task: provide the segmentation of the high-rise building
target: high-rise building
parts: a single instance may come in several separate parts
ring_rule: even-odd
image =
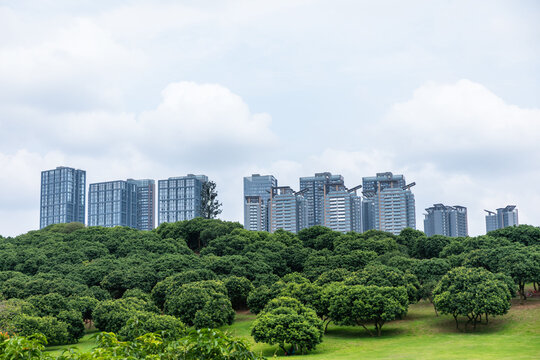
[[[318,225],[324,225],[325,223],[324,217],[325,217],[324,207],[325,201],[325,195],[332,190],[340,190],[344,189],[344,178],[340,175],[333,175],[327,171],[322,173],[316,173],[315,176],[309,177],[300,177],[300,191],[302,191],[307,205],[307,218],[308,220],[307,227]]]
[[[332,191],[325,194],[324,201],[324,223],[323,225],[335,231],[343,232],[343,233],[351,231],[362,232],[361,219],[361,198],[355,194],[344,188]]]
[[[515,205],[508,205],[504,208],[497,208],[496,213],[491,211],[485,210],[488,214],[486,217],[486,230],[487,232],[511,226],[519,226],[518,215],[518,210]]]
[[[41,173],[40,223],[40,229],[52,224],[76,222],[85,223],[85,195],[86,173],[84,170],[80,170],[67,167],[57,167],[56,169],[43,171]]]
[[[403,175],[394,175],[390,172],[377,173],[375,177],[363,177],[363,193],[366,198],[366,206],[373,206],[372,209],[365,209],[364,226],[364,231],[372,228],[383,231],[390,232],[397,235],[405,228],[409,227],[414,229],[416,228],[415,207],[415,200],[410,188],[416,184],[414,183],[407,185]]]
[[[498,229],[497,216],[498,215],[494,212],[489,211],[485,210],[489,213],[485,216],[486,224],[486,232],[488,232],[493,231]]]
[[[188,174],[187,176],[177,177],[172,177],[165,180],[159,180],[158,183],[159,198],[158,217],[159,224],[166,222],[173,222],[193,219],[201,215],[201,203],[202,199],[201,194],[203,183],[208,182],[208,177],[204,175],[198,175]]]
[[[101,226],[105,227],[124,226],[135,228],[141,230],[152,230],[154,227],[154,180],[147,179],[139,180],[129,179],[89,184],[88,219],[89,226]]]
[[[265,175],[253,174],[252,176],[244,177],[244,225],[245,229],[257,231],[269,231],[269,224],[268,203],[271,196],[271,189],[277,187],[277,179],[272,175]]]
[[[151,179],[139,179],[141,180],[128,179],[128,181],[134,183],[137,187],[137,228],[141,230],[145,230],[149,231],[155,228],[155,181]]]
[[[307,219],[306,202],[301,192],[295,193],[289,186],[273,187],[269,204],[270,209],[269,214],[270,232],[275,232],[276,230],[281,229],[295,233],[296,233],[306,227]]]
[[[448,206],[441,204],[434,204],[434,206],[426,209],[427,213],[425,214],[424,225],[424,231],[427,236],[442,235],[452,237],[464,237],[468,236],[467,208],[462,206]]]
[[[89,201],[88,222],[89,226],[101,226],[105,227],[124,226],[137,228],[137,185],[129,181],[118,180],[108,182],[94,183],[89,185]]]

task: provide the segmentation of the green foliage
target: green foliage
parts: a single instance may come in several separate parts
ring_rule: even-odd
[[[520,226],[508,227],[489,232],[488,235],[497,238],[504,238],[509,240],[513,242],[521,243],[527,246],[540,245],[540,227],[537,227],[529,225],[518,225]]]
[[[334,269],[324,272],[319,276],[315,282],[316,285],[322,286],[335,282],[340,282],[344,281],[347,277],[351,276],[351,272],[345,269],[339,268],[338,269]]]
[[[83,320],[93,320],[93,313],[96,307],[98,306],[99,302],[96,298],[87,296],[82,296],[78,297],[72,297],[68,299],[68,307],[80,313]]]
[[[385,287],[356,285],[352,286],[342,285],[341,288],[337,286],[333,288],[329,295],[329,315],[332,320],[338,324],[354,326],[362,326],[372,335],[371,331],[365,325],[373,323],[375,327],[376,335],[380,336],[383,325],[387,322],[402,317],[407,313],[408,307],[408,303],[407,290],[403,287]]]
[[[376,259],[377,253],[373,251],[354,250],[347,254],[337,255],[327,250],[323,250],[316,252],[312,252],[308,257],[304,265],[304,275],[311,280],[315,280],[323,273],[330,270],[341,268],[351,271],[356,271],[366,266],[367,264]]]
[[[416,303],[421,297],[421,287],[416,276],[409,273],[405,273],[395,268],[393,268],[380,264],[374,264],[368,266],[362,270],[354,273],[344,281],[346,285],[367,285],[393,287],[402,287],[406,289],[408,297],[410,303]]]
[[[191,283],[186,284],[177,289],[175,293],[167,297],[164,306],[164,310],[166,314],[175,316],[181,319],[185,324],[199,328],[209,327],[214,328],[227,324],[232,324],[235,314],[230,301],[227,295],[227,291],[221,282],[213,281],[210,280]]]
[[[57,293],[51,293],[44,295],[37,295],[29,297],[27,300],[30,304],[32,304],[38,316],[56,316],[60,311],[65,310],[68,306],[68,300],[63,296]]]
[[[450,242],[450,238],[440,235],[436,235],[429,237],[418,237],[415,242],[411,250],[411,255],[419,259],[426,259],[438,257],[441,252]]]
[[[178,319],[172,316],[166,315],[159,315],[154,313],[142,311],[138,311],[132,315],[126,323],[121,329],[117,335],[124,341],[132,341],[141,336],[148,333],[156,333],[160,334],[162,338],[166,339],[170,338],[175,339],[179,338],[186,330],[185,325]]]
[[[90,360],[159,359],[190,360],[257,360],[262,359],[249,350],[249,346],[245,341],[234,338],[227,334],[215,329],[202,329],[187,333],[182,336],[170,337],[163,337],[159,334],[149,333],[128,341],[120,341],[114,333],[101,333],[97,335],[98,346],[89,353],[81,353],[73,349],[66,350],[57,360]],[[44,351],[44,345],[48,343],[43,335],[37,334],[29,337],[15,337],[7,339],[0,338],[0,360],[51,360],[54,358]]]
[[[127,322],[134,312],[141,311],[147,311],[152,310],[152,306],[144,301],[136,298],[122,298],[124,299],[102,301],[96,308],[93,313],[93,317],[96,328],[102,331],[111,332],[118,332]],[[156,310],[152,312],[157,312],[157,308]]]
[[[222,204],[217,199],[218,194],[216,190],[216,183],[212,181],[207,181],[202,184],[201,193],[201,207],[200,212],[202,217],[206,219],[214,219],[223,211],[221,210]]]
[[[329,228],[318,225],[303,229],[298,232],[298,237],[303,243],[304,247],[308,247],[316,250],[320,250],[324,249],[333,250],[334,246],[333,242],[341,233],[333,231]]]
[[[280,297],[270,301],[263,311],[257,317],[252,327],[251,333],[256,342],[263,342],[272,345],[276,344],[283,350],[286,355],[293,354],[300,352],[303,354],[307,351],[315,349],[316,345],[322,342],[323,330],[323,323],[317,316],[314,310],[301,304],[298,300],[286,297]]]
[[[67,326],[67,330],[68,334],[67,343],[76,343],[84,335],[85,329],[84,324],[81,313],[75,310],[65,310],[60,312],[55,316],[59,321],[65,323]]]
[[[241,277],[231,276],[224,279],[223,283],[227,290],[229,298],[231,302],[233,309],[237,310],[246,308],[247,304],[247,298],[249,294],[254,288],[251,282],[246,277]]]
[[[261,312],[270,300],[277,296],[277,292],[273,291],[269,286],[263,285],[258,287],[251,291],[247,298],[247,305],[252,313],[257,314]]]
[[[132,289],[128,289],[123,295],[122,298],[126,299],[127,298],[134,298],[142,300],[148,303],[152,301],[150,294],[145,292],[140,289],[136,288]]]
[[[16,333],[16,329],[13,320],[16,316],[24,314],[36,316],[36,311],[32,305],[29,302],[19,299],[0,300],[0,333],[7,333],[12,334]]]
[[[53,359],[44,351],[47,340],[43,334],[34,334],[26,337],[22,336],[16,336],[9,338],[4,338],[0,335],[0,360],[21,360],[25,359],[32,360],[38,360]]]
[[[467,268],[461,267],[450,270],[440,281],[433,291],[435,307],[444,314],[451,314],[454,318],[458,328],[458,316],[466,316],[475,328],[477,322],[481,320],[482,315],[501,315],[506,314],[510,307],[511,291],[504,280],[490,272],[481,268]]]
[[[24,336],[30,336],[37,333],[43,334],[47,339],[49,345],[57,345],[70,343],[72,339],[68,331],[68,324],[59,320],[55,317],[50,316],[38,317],[22,314],[17,316],[13,320],[13,324],[17,335]]]
[[[176,239],[184,239],[189,247],[190,249],[199,250],[205,246],[213,239],[230,233],[235,229],[244,228],[241,224],[212,219],[194,218],[196,219],[183,221],[172,223],[163,223],[154,231],[163,239],[169,238]]]

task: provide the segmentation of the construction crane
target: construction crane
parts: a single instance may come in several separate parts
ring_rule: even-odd
[[[347,190],[350,193],[354,192],[359,189],[362,188],[362,185],[358,185],[352,188]]]
[[[411,190],[409,189],[417,184],[414,182],[411,183],[407,185],[402,187],[402,190]]]

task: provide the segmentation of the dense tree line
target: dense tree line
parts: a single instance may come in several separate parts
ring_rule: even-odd
[[[213,328],[234,322],[235,310],[247,308],[259,316],[252,336],[257,340],[279,345],[285,352],[306,352],[318,344],[328,323],[361,326],[374,335],[381,335],[384,323],[406,316],[409,304],[425,299],[432,302],[436,311],[465,319],[474,326],[489,315],[502,315],[508,311],[510,300],[517,290],[522,300],[526,301],[525,283],[540,283],[540,228],[525,225],[498,230],[480,237],[452,238],[440,236],[427,237],[421,231],[406,229],[398,236],[379,231],[342,234],[320,226],[302,230],[297,235],[283,231],[272,233],[246,231],[240,224],[211,219],[198,218],[190,221],[163,224],[153,231],[140,231],[128,228],[85,227],[81,224],[59,224],[11,238],[0,238],[0,331],[27,336],[37,332],[45,334],[51,343],[74,343],[84,334],[84,324],[93,324],[102,331],[115,332],[120,340],[133,340],[147,332],[164,331],[162,336],[177,337],[188,328]],[[304,328],[294,323],[283,323],[284,313],[290,318],[306,319]],[[271,333],[272,324],[288,327],[292,332]],[[466,292],[469,299],[458,306],[459,291]],[[484,294],[476,300],[470,297],[471,293]],[[307,344],[297,339],[311,339]],[[475,286],[463,286],[474,281]]]

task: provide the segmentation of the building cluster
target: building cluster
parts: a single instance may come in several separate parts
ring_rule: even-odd
[[[142,230],[151,230],[155,228],[156,198],[155,180],[150,179],[127,179],[89,184],[88,197],[88,225],[109,227],[120,226],[126,226]],[[85,223],[86,183],[86,171],[65,167],[57,167],[57,169],[42,171],[41,180],[40,229],[52,224],[60,223],[77,222]],[[189,175],[180,177],[173,177],[158,181],[158,205],[157,212],[158,224],[192,219],[201,215],[201,194],[202,184],[208,180],[206,175]]]
[[[342,233],[351,231],[362,232],[372,229],[398,234],[405,228],[416,228],[414,195],[411,190],[415,183],[407,184],[404,175],[395,175],[390,172],[378,173],[374,177],[362,177],[362,184],[347,188],[343,176],[324,172],[299,178],[299,190],[295,191],[289,186],[278,186],[278,180],[272,175],[255,174],[244,178],[244,227],[249,230],[274,232],[281,229],[295,233],[305,228],[320,225]],[[129,179],[88,184],[88,226],[125,226],[143,230],[153,230],[156,222],[156,194],[155,181],[151,179]],[[40,229],[55,223],[85,222],[86,208],[86,171],[67,167],[58,168],[41,172]],[[203,184],[209,181],[207,175],[190,175],[158,180],[157,195],[157,218],[158,224],[192,219],[201,215],[201,192]],[[449,206],[440,203],[426,209],[424,224],[426,236],[439,235],[454,237],[468,236],[467,208],[459,205]],[[487,210],[486,232],[518,224],[518,212],[515,205],[509,205],[494,212]]]
[[[244,225],[246,229],[272,232],[281,229],[297,233],[302,229],[317,225],[325,226],[335,231],[344,232],[352,231],[361,232],[371,229],[386,231],[397,234],[406,227],[415,228],[415,200],[410,188],[415,184],[406,184],[404,175],[395,175],[389,172],[379,173],[374,177],[363,177],[362,184],[351,188],[346,187],[343,176],[325,172],[299,178],[299,191],[295,191],[289,186],[278,186],[278,180],[272,175],[263,175],[255,174],[244,178]],[[360,188],[364,189],[360,196],[358,192]]]

